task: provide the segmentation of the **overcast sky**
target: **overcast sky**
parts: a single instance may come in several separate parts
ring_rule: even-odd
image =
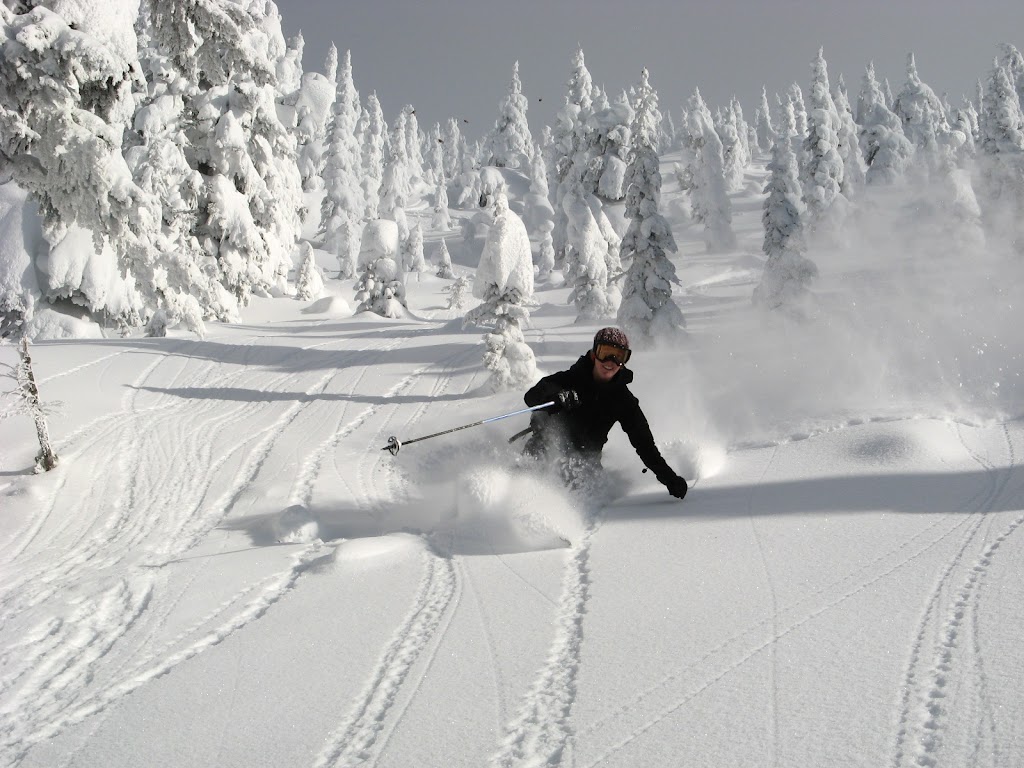
[[[1024,1],[1016,0],[832,0],[402,0],[277,0],[287,37],[302,31],[305,41],[304,70],[321,71],[330,43],[352,51],[354,78],[363,99],[375,89],[389,123],[404,104],[414,104],[422,129],[453,115],[471,121],[463,128],[470,138],[477,138],[493,125],[515,61],[519,61],[524,93],[530,100],[529,122],[535,133],[548,124],[563,101],[572,55],[581,44],[591,76],[613,95],[637,81],[642,67],[648,68],[664,109],[670,107],[677,122],[680,108],[696,85],[712,107],[726,103],[733,93],[740,98],[746,118],[752,119],[763,83],[771,98],[795,80],[807,94],[810,81],[810,63],[822,45],[833,84],[841,72],[853,99],[857,95],[866,64],[873,59],[879,78],[888,77],[894,92],[904,83],[907,52],[914,51],[921,79],[959,105],[962,93],[973,98],[975,81],[987,77],[999,43],[1009,42],[1024,50]]]

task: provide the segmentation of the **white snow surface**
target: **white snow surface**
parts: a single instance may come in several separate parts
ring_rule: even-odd
[[[1024,764],[1024,613],[1024,389],[1021,385],[1021,309],[1003,290],[1021,284],[1019,259],[998,256],[998,243],[976,253],[918,253],[897,224],[850,253],[814,254],[822,275],[811,287],[819,313],[800,323],[752,309],[749,298],[761,275],[763,156],[732,201],[737,248],[708,255],[700,228],[676,214],[677,186],[667,183],[662,200],[680,248],[674,256],[689,335],[680,345],[636,352],[633,385],[667,460],[693,484],[685,502],[674,501],[642,466],[618,427],[603,454],[606,471],[590,494],[571,492],[540,470],[521,465],[506,438],[527,426],[525,414],[413,443],[418,438],[523,408],[520,393],[489,394],[478,329],[464,329],[446,305],[445,281],[426,273],[408,289],[409,313],[397,320],[347,310],[350,282],[330,280],[318,302],[255,298],[238,325],[209,324],[202,341],[173,328],[167,337],[42,340],[31,347],[41,399],[63,406],[48,417],[59,468],[34,476],[35,432],[27,415],[0,419],[0,767],[167,766],[604,766],[1016,766]],[[545,373],[565,368],[587,349],[597,324],[578,323],[562,279],[537,285],[532,327],[524,333]],[[0,344],[0,363],[13,364],[15,348]],[[396,456],[382,449],[392,435],[404,443]],[[679,156],[665,156],[664,178]]]

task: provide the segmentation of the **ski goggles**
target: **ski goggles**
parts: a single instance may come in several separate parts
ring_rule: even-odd
[[[609,344],[597,344],[593,350],[596,360],[602,363],[611,362],[619,366],[624,366],[631,356],[631,351]]]

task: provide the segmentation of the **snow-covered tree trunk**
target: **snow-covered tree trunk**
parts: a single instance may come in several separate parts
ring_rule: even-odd
[[[50,441],[47,422],[43,408],[41,404],[32,366],[28,339],[23,337],[18,347],[19,353],[19,363],[17,367],[17,379],[21,399],[24,407],[32,417],[40,446],[40,450],[35,459],[36,471],[49,471],[57,467],[58,459],[52,448]]]

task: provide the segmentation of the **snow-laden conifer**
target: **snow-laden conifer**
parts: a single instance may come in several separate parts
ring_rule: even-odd
[[[445,124],[442,136],[444,151],[444,168],[445,178],[454,179],[458,176],[462,169],[463,138],[458,120],[450,117]]]
[[[364,218],[373,220],[378,217],[385,158],[386,134],[386,126],[380,104],[374,92],[368,96],[365,113],[360,120],[363,124],[361,154],[363,194],[365,207]]]
[[[1019,98],[1006,70],[999,62],[995,60],[985,91],[980,121],[980,151],[978,159],[982,174],[984,190],[989,200],[994,201],[989,216],[995,228],[1009,230],[1019,252],[1024,252],[1024,119]]]
[[[720,252],[735,247],[736,241],[732,228],[732,212],[731,203],[727,193],[722,143],[715,129],[712,115],[696,87],[688,103],[687,128],[692,146],[694,167],[690,177],[690,195],[694,216],[704,224],[704,239],[709,252]]]
[[[418,219],[409,230],[409,235],[400,245],[400,250],[402,254],[403,269],[407,274],[412,273],[421,274],[427,270],[424,253],[424,244],[422,228]]]
[[[597,176],[596,191],[600,198],[615,201],[621,200],[625,195],[625,178],[628,154],[631,142],[630,127],[633,117],[633,108],[624,92],[614,101],[595,111],[591,119],[592,152],[594,172]],[[654,136],[655,141],[660,141],[659,136]]]
[[[451,219],[449,209],[449,202],[447,190],[447,183],[442,171],[438,179],[435,190],[432,223],[432,227],[436,230],[442,232],[447,232],[451,230]]]
[[[818,53],[812,64],[813,73],[807,117],[807,134],[803,142],[803,154],[806,162],[801,168],[801,179],[804,204],[807,208],[807,226],[810,231],[825,229],[833,235],[843,219],[845,199],[840,191],[844,178],[843,160],[838,151],[840,119],[830,92],[826,61],[821,48]]]
[[[550,279],[551,273],[555,267],[555,253],[551,234],[554,226],[553,221],[549,220],[543,223],[540,228],[540,241],[538,253],[537,265],[538,269],[537,274],[538,279],[542,280],[546,280]]]
[[[723,153],[723,166],[727,193],[735,193],[741,189],[746,165],[746,158],[740,134],[731,107],[724,110],[716,110],[714,121],[715,129],[722,143]]]
[[[568,244],[568,234],[569,222],[564,211],[574,206],[573,202],[566,202],[565,198],[571,194],[578,198],[596,192],[599,176],[595,173],[589,175],[592,138],[590,125],[593,108],[594,85],[581,48],[573,56],[571,76],[567,84],[564,104],[557,114],[552,133],[553,151],[556,183],[551,188],[554,200],[555,224],[553,235],[557,259],[563,258]]]
[[[914,53],[909,53],[907,59],[907,80],[893,102],[892,111],[901,119],[904,134],[916,149],[915,156],[922,162],[918,164],[923,172],[933,169],[937,165],[940,152],[940,146],[945,144],[950,131],[943,103],[929,86],[921,80],[917,68]]]
[[[638,86],[634,120],[631,126],[632,146],[626,178],[627,186],[625,216],[629,224],[620,246],[620,259],[628,265],[616,320],[637,346],[656,338],[670,338],[678,334],[685,326],[683,315],[672,299],[672,284],[678,282],[675,269],[667,254],[678,251],[668,222],[660,212],[661,177],[656,142],[656,132],[661,121],[657,94],[651,86],[645,68]]]
[[[524,220],[530,232],[537,232],[545,223],[553,221],[554,212],[550,202],[547,172],[547,168],[544,157],[544,153],[539,144],[535,144],[533,156],[530,163],[530,186],[529,191],[524,200],[525,212]]]
[[[873,63],[868,63],[858,99],[858,121],[860,125],[858,140],[867,167],[866,183],[870,185],[895,183],[903,178],[914,152],[914,147],[904,134],[900,118],[888,108],[881,84],[876,79]]]
[[[409,127],[407,109],[403,109],[396,119],[392,129],[390,142],[388,146],[380,193],[380,211],[382,215],[393,217],[396,209],[406,207],[411,199],[412,191],[411,168],[407,152],[408,147],[407,134]]]
[[[404,274],[398,261],[400,242],[397,222],[385,219],[376,219],[368,222],[363,229],[358,263],[359,275],[356,285],[357,312],[370,311],[385,317],[397,318],[402,316],[406,303]]]
[[[529,236],[521,219],[508,208],[508,200],[504,194],[498,194],[494,205],[495,217],[483,250],[473,286],[473,295],[483,302],[467,315],[466,322],[494,327],[484,337],[486,348],[484,363],[492,373],[491,386],[496,390],[520,388],[534,382],[538,376],[534,354],[525,341],[522,330],[529,320],[527,305],[532,299],[534,287],[534,274]]]
[[[196,229],[205,250],[216,258],[222,281],[243,305],[253,291],[264,295],[284,289],[300,227],[303,206],[295,139],[278,115],[278,66],[288,54],[274,3],[229,6],[173,0],[149,1],[153,41],[191,82],[205,84],[189,102],[187,109],[197,116],[195,156],[189,161],[207,177],[206,194],[199,202]]]
[[[515,61],[508,91],[499,103],[499,116],[488,138],[487,146],[490,157],[489,164],[500,167],[519,168],[526,167],[532,158],[533,148],[533,141],[527,121],[528,101],[523,94],[519,74],[519,62]]]
[[[324,287],[323,278],[320,268],[316,263],[314,251],[309,242],[303,242],[300,247],[299,266],[296,281],[296,300],[307,301],[318,298],[322,294]]]
[[[762,90],[760,103],[755,116],[755,127],[758,149],[763,152],[769,152],[775,139],[775,129],[772,124],[771,113],[768,102],[766,87],[763,85]]]
[[[763,275],[753,294],[754,303],[768,309],[785,309],[798,312],[810,282],[818,273],[815,264],[805,257],[806,246],[804,236],[803,217],[806,211],[801,195],[796,156],[792,148],[792,142],[780,134],[773,145],[771,160],[767,168],[770,173],[762,217],[765,233],[763,249],[767,259]]]
[[[324,249],[335,255],[338,261],[339,278],[350,278],[354,276],[359,247],[362,220],[366,205],[363,198],[362,175],[362,154],[357,130],[361,109],[359,95],[354,85],[350,51],[346,51],[340,75],[336,80],[337,92],[328,129],[323,171],[324,193],[321,205],[320,231],[323,237]]]
[[[421,147],[423,138],[419,127],[416,111],[412,105],[406,105],[403,110],[405,114],[405,129],[404,133],[406,162],[411,186],[414,186],[422,181],[424,173],[424,164]]]
[[[70,296],[93,311],[108,312],[130,326],[141,323],[142,297],[134,292],[134,282],[144,280],[159,266],[153,240],[161,225],[159,200],[136,185],[121,152],[121,139],[132,113],[132,70],[138,64],[98,38],[73,26],[41,5],[22,15],[0,6],[0,140],[6,170],[37,204],[49,252],[34,254],[36,267],[42,273],[42,286],[53,298]],[[92,250],[89,259],[104,263],[112,279],[106,285],[90,286],[81,280],[81,270],[64,270],[68,258],[83,248]],[[119,271],[129,276],[127,282],[115,277]],[[70,246],[60,253],[56,250],[63,242]]]
[[[844,170],[841,191],[848,199],[852,199],[865,184],[866,167],[861,154],[857,127],[854,118],[843,78],[841,74],[833,94],[833,99],[839,119],[839,125],[837,135],[837,149],[842,160]]]
[[[443,237],[440,242],[437,263],[437,269],[436,273],[437,277],[445,279],[454,279],[454,274],[449,251],[445,240]]]

